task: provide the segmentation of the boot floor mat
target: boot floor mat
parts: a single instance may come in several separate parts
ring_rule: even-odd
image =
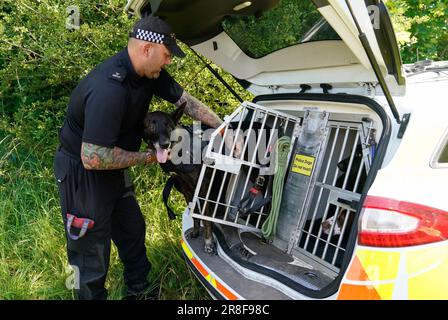
[[[317,270],[310,265],[291,256],[271,244],[263,242],[261,238],[252,232],[241,232],[240,234],[236,228],[222,225],[221,224],[220,229],[225,238],[226,243],[233,255],[244,261],[257,266],[267,269],[272,272],[283,276],[311,290],[319,290],[331,283],[334,279],[318,270]]]

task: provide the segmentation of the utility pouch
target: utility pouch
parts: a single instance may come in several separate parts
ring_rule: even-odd
[[[77,240],[85,236],[87,230],[93,228],[94,224],[94,221],[90,219],[86,218],[79,218],[72,214],[68,213],[65,215],[67,216],[67,220],[66,227],[68,236],[73,240]],[[72,233],[72,228],[75,228],[80,229],[78,235]]]

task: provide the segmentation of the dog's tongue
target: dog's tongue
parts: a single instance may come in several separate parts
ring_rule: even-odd
[[[168,155],[168,151],[167,149],[163,149],[159,147],[157,147],[156,150],[156,156],[159,163],[165,163],[167,160]]]

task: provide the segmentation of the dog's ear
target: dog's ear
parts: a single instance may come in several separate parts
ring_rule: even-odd
[[[143,124],[145,129],[149,127],[150,123],[150,115],[151,114],[147,113],[144,119]]]
[[[181,104],[176,110],[171,113],[171,117],[175,125],[177,125],[184,112],[185,106],[186,106],[186,102],[185,102]]]
[[[150,113],[147,113],[144,119],[143,124],[144,128],[143,133],[143,137],[142,137],[145,142],[148,143],[149,139],[149,133],[148,133],[150,129],[149,130],[150,124]]]

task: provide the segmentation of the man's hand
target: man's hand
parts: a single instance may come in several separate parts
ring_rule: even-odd
[[[150,164],[157,163],[157,158],[153,150],[149,149],[145,152],[146,155],[145,164]]]
[[[236,139],[234,150],[234,156],[238,158],[239,158],[242,152],[243,148],[244,140],[242,136],[240,134]]]
[[[224,142],[227,149],[230,150],[234,144],[233,151],[234,152],[230,154],[234,157],[238,159],[241,155],[241,153],[243,148],[244,140],[242,136],[243,132],[240,130],[238,136],[236,130],[231,130],[233,129],[228,128],[224,138]]]

